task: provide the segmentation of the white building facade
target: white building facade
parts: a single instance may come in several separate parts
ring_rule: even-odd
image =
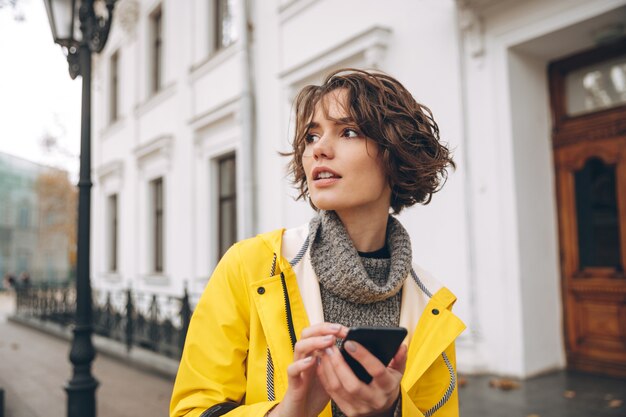
[[[266,231],[303,224],[314,214],[306,202],[294,202],[295,191],[286,177],[286,159],[278,154],[289,150],[292,99],[302,86],[320,81],[329,70],[343,67],[378,68],[396,77],[433,112],[443,139],[453,148],[458,168],[429,205],[409,208],[399,216],[412,237],[414,260],[437,276],[459,297],[455,310],[469,327],[457,342],[459,369],[464,372],[485,372],[524,377],[571,365],[582,369],[600,353],[604,341],[581,348],[570,341],[574,307],[566,309],[563,228],[564,211],[560,206],[553,112],[548,65],[624,35],[626,0],[392,0],[383,2],[372,0],[123,0],[117,5],[113,33],[95,65],[92,272],[95,288],[110,290],[126,288],[164,294],[181,294],[185,286],[193,293],[201,292],[222,252],[231,242]],[[626,316],[625,301],[619,298],[609,312],[597,313],[597,301],[584,304],[580,311],[589,311],[591,324]],[[608,362],[591,368],[626,367],[618,351]],[[608,325],[606,332],[617,340],[626,336],[624,327]],[[619,295],[626,293],[617,279]]]

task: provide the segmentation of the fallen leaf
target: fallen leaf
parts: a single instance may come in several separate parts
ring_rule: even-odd
[[[575,398],[576,394],[576,392],[572,390],[566,390],[565,392],[564,390],[563,396],[568,399],[572,399]]]
[[[489,385],[490,387],[500,389],[506,391],[519,388],[520,384],[517,382],[507,378],[495,378],[489,381]]]
[[[611,408],[618,408],[622,406],[623,405],[623,401],[619,399],[613,399],[608,403],[608,407]]]
[[[540,417],[540,415],[538,414],[531,414],[527,415],[527,417]]]
[[[459,388],[461,388],[467,385],[467,378],[466,378],[462,376],[458,378],[458,384]]]

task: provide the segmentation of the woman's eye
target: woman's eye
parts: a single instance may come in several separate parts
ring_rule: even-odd
[[[349,138],[354,138],[359,137],[359,133],[354,129],[352,129],[348,128],[343,131],[343,136]]]
[[[306,135],[305,139],[306,143],[314,143],[318,141],[319,139],[319,135],[310,133]]]

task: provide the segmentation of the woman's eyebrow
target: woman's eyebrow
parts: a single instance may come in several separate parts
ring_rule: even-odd
[[[350,117],[342,117],[344,118],[334,119],[331,121],[336,125],[350,125],[355,124],[354,119]],[[320,127],[320,124],[314,121],[312,121],[306,125],[306,131]]]
[[[341,118],[334,120],[335,124],[345,125],[348,124],[354,124],[355,122],[353,118],[349,117],[345,117]]]

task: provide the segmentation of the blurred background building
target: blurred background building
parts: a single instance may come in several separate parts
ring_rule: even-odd
[[[92,267],[95,287],[102,290],[132,289],[163,294],[181,294],[185,286],[193,293],[201,292],[219,258],[232,242],[280,227],[291,227],[307,222],[313,213],[308,204],[296,201],[279,152],[289,150],[292,100],[303,85],[319,82],[328,71],[342,67],[375,68],[392,74],[433,111],[443,138],[454,150],[458,168],[431,204],[407,209],[399,217],[412,236],[415,261],[438,276],[459,297],[455,310],[469,327],[457,343],[459,369],[463,372],[486,372],[524,377],[563,367],[626,376],[626,185],[626,0],[391,0],[383,2],[374,0],[120,0],[112,34],[95,67],[94,177]]]
[[[5,278],[4,286],[8,284],[9,277],[13,277],[17,285],[37,282],[53,283],[66,281],[72,278],[75,264],[75,255],[76,193],[74,185],[69,180],[67,172],[31,162],[5,153],[0,153],[0,276]]]

